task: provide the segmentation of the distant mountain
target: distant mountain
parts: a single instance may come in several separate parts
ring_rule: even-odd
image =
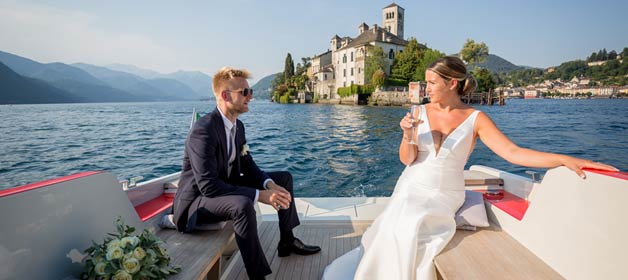
[[[36,79],[23,77],[9,68],[9,67],[0,62],[0,104],[27,104],[50,103],[72,103],[84,101],[82,99],[69,93],[49,85],[45,82]]]
[[[157,101],[182,100],[194,100],[198,99],[195,92],[190,88],[184,84],[176,80],[159,78],[153,79],[148,79],[125,72],[112,70],[108,68],[82,63],[76,63],[71,65],[85,71],[104,82],[109,86],[117,89],[132,93],[137,96],[148,100]]]
[[[162,78],[167,78],[174,79],[190,87],[201,98],[208,98],[213,99],[212,81],[212,77],[205,74],[199,71],[178,71],[176,72],[167,74]]]
[[[276,74],[272,74],[265,77],[259,80],[256,84],[251,87],[254,91],[254,96],[255,98],[264,99],[270,99],[270,96],[271,84],[277,75],[282,74],[280,73],[276,73]]]
[[[142,69],[137,67],[133,65],[123,64],[111,64],[103,66],[112,70],[124,72],[136,75],[146,79],[151,79],[155,78],[160,77],[164,74],[162,74],[152,70]]]
[[[489,54],[485,62],[477,65],[480,67],[485,68],[489,70],[494,73],[500,73],[513,71],[517,70],[526,69],[522,66],[518,66],[499,56],[494,54]]]
[[[198,98],[213,98],[213,92],[211,87],[212,77],[198,71],[179,71],[168,74],[162,74],[155,71],[140,68],[133,65],[119,64],[111,64],[104,66],[107,68],[136,75],[146,79],[165,78],[177,80],[191,88],[196,94]]]
[[[80,98],[84,102],[115,102],[138,101],[150,101],[138,97],[130,93],[110,87],[104,82],[98,79],[81,69],[61,63],[52,63],[44,64],[23,57],[0,51],[0,62],[2,62],[12,70],[23,76],[42,80],[57,88]]]

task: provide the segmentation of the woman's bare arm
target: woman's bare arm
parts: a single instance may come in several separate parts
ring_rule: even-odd
[[[574,171],[581,177],[585,177],[582,168],[592,168],[611,171],[618,171],[612,166],[583,159],[560,154],[548,153],[520,147],[514,143],[498,129],[492,120],[485,114],[481,111],[476,122],[476,130],[479,137],[485,145],[498,155],[511,163],[524,166],[538,168],[551,168],[563,165]]]

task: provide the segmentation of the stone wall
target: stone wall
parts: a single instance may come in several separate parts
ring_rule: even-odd
[[[378,106],[402,106],[410,104],[410,96],[408,91],[381,91],[372,93],[369,99],[368,104]]]

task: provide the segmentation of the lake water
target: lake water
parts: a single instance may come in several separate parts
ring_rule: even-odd
[[[113,173],[120,179],[141,175],[147,180],[179,171],[186,137],[193,108],[204,113],[214,110],[215,102],[182,102],[178,103],[130,103],[27,105],[0,105],[0,190],[84,171],[103,170]],[[397,178],[405,167],[399,162],[397,153],[401,132],[398,123],[408,108],[309,104],[305,105],[282,105],[259,100],[251,103],[250,112],[239,117],[246,126],[249,145],[256,161],[263,170],[288,170],[294,175],[296,196],[374,196],[391,195]],[[509,137],[521,146],[546,151],[557,152],[609,163],[625,171],[628,167],[628,99],[598,100],[508,100],[506,106],[475,106],[480,110],[486,112]],[[482,164],[526,176],[524,171],[532,169],[511,165],[495,155],[479,141],[467,165]]]

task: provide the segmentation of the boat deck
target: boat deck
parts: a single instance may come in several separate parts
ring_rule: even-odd
[[[308,256],[291,255],[280,259],[277,255],[277,245],[279,241],[279,229],[276,221],[264,221],[259,228],[259,235],[267,259],[273,272],[265,279],[321,279],[325,267],[335,259],[354,248],[358,247],[362,235],[371,223],[370,221],[354,221],[347,220],[343,221],[303,221],[301,225],[295,228],[295,235],[307,244],[318,244],[322,249],[320,253]],[[240,256],[237,252],[232,259],[233,263],[229,265],[222,279],[228,280],[243,279],[248,279]]]

